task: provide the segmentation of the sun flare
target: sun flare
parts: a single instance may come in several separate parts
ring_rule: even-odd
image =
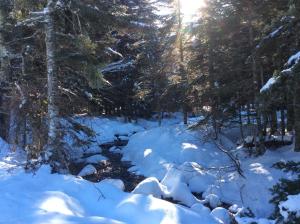
[[[205,4],[204,0],[180,0],[181,7],[181,11],[183,16],[183,20],[187,22],[192,21],[196,14],[198,13],[199,9],[205,6]]]

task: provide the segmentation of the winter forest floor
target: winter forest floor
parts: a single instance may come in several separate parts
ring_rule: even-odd
[[[181,223],[186,224],[212,224],[249,223],[270,224],[275,222],[269,219],[275,208],[269,201],[272,197],[270,189],[281,178],[294,179],[295,175],[273,168],[274,163],[281,161],[285,162],[289,160],[300,161],[299,156],[292,151],[292,146],[287,146],[274,150],[268,150],[263,156],[257,157],[249,156],[244,148],[237,148],[233,140],[234,130],[227,130],[220,137],[222,145],[240,161],[244,177],[237,172],[235,165],[228,155],[219,149],[215,143],[207,137],[207,130],[190,131],[182,124],[180,115],[163,120],[162,126],[159,127],[157,121],[147,120],[139,120],[138,124],[126,123],[117,118],[104,118],[78,117],[74,119],[81,124],[90,128],[95,132],[95,136],[87,136],[82,132],[76,133],[77,137],[90,142],[88,147],[77,146],[67,135],[65,141],[69,144],[72,157],[71,171],[72,175],[51,174],[49,166],[43,166],[34,173],[24,171],[26,157],[23,150],[18,148],[16,152],[11,152],[11,147],[0,138],[0,223],[47,223],[51,224],[88,223],[105,223],[154,224],[158,223],[171,224]],[[191,118],[189,122],[195,122],[198,118]]]

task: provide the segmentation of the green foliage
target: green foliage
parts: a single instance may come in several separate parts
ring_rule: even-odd
[[[85,69],[85,77],[87,80],[89,85],[92,89],[96,89],[98,90],[103,87],[111,84],[106,80],[105,79],[100,71],[100,70],[97,66],[91,65],[87,65]]]

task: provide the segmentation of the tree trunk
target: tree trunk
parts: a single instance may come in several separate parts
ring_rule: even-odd
[[[285,128],[286,130],[285,121],[285,112],[283,107],[280,111],[281,119],[281,124],[280,122],[281,130],[282,139],[283,141],[283,137],[285,136]]]
[[[188,78],[183,64],[184,62],[184,54],[183,43],[182,24],[181,9],[181,5],[180,0],[178,0],[178,17],[179,23],[178,28],[179,40],[179,44],[180,62],[180,71],[184,85],[183,101],[182,105],[183,113],[183,119],[185,126],[188,122],[188,111],[187,94],[187,90]]]
[[[48,132],[48,152],[50,152],[52,167],[57,173],[66,168],[63,154],[63,150],[60,146],[59,122],[58,117],[59,113],[57,105],[58,84],[57,75],[57,68],[55,60],[55,22],[54,18],[55,4],[55,0],[49,0],[47,5],[48,11],[45,16],[46,20],[45,28],[46,36],[46,49],[47,71],[48,97],[48,117],[49,121]]]
[[[271,132],[269,133],[274,134],[275,134],[277,130],[278,126],[277,128],[277,114],[276,110],[272,110],[270,114],[270,118],[271,118],[270,120]]]
[[[290,100],[294,98],[291,94],[289,94],[289,98],[286,103],[287,105],[287,130],[288,132],[292,132],[294,128],[294,106],[292,102],[290,102],[292,101]]]
[[[300,152],[300,63],[297,63],[297,65],[295,65],[294,72],[294,88],[294,112],[295,120],[294,124],[295,134],[295,150],[296,152]]]
[[[247,103],[246,109],[247,113],[247,124],[250,125],[251,123],[251,116],[250,107],[250,103]]]
[[[5,30],[4,26],[9,15],[9,4],[10,4],[8,0],[1,0],[0,3],[0,83],[4,81],[4,83],[8,81],[9,73],[9,53],[7,48],[6,47],[4,37],[3,30]],[[10,103],[8,99],[4,97],[2,92],[0,92],[0,136],[3,137],[7,137],[8,140],[9,131],[6,131],[10,129],[9,122],[9,114],[13,112],[10,111],[8,112],[9,107]]]
[[[267,129],[269,121],[268,117],[266,112],[263,112],[263,135],[266,136],[267,134]]]
[[[239,119],[240,133],[243,144],[245,139],[243,128],[242,112],[242,107],[240,106],[239,105],[239,110],[238,111],[239,115]]]
[[[260,155],[264,154],[265,150],[264,141],[263,130],[261,118],[261,112],[259,95],[260,93],[260,86],[259,84],[261,80],[260,81],[260,76],[257,71],[257,61],[254,55],[252,55],[251,58],[251,67],[254,85],[255,105],[256,113],[257,131],[258,141],[258,143],[256,138],[255,140],[256,148],[256,152],[259,156]],[[254,41],[254,34],[252,22],[252,16],[253,18],[252,11],[252,3],[249,2],[250,16],[248,21],[249,33],[249,43],[252,50],[255,46]]]

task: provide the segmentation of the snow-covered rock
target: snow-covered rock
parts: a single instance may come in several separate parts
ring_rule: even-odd
[[[110,148],[109,151],[113,153],[122,153],[122,150],[118,147],[114,146]]]
[[[107,183],[112,185],[123,191],[125,190],[125,185],[123,181],[119,179],[105,179],[99,182],[102,183]]]
[[[91,156],[85,159],[85,163],[96,164],[101,163],[105,163],[108,159],[106,157],[99,154],[97,155]]]
[[[211,213],[211,214],[214,218],[217,221],[221,224],[230,224],[231,222],[230,214],[229,213],[227,209],[220,207],[216,207],[218,208],[213,209]]]
[[[229,211],[232,213],[238,213],[241,208],[238,208],[240,207],[236,204],[233,205],[229,207]]]
[[[210,194],[205,197],[205,201],[209,204],[211,208],[215,208],[221,205],[221,202],[218,196],[214,194]]]
[[[164,196],[167,191],[166,187],[159,183],[159,182],[155,177],[151,177],[144,180],[136,186],[132,193],[137,194],[153,195],[153,196],[157,198],[162,198],[160,197]]]
[[[78,176],[82,176],[82,177],[90,175],[97,173],[97,170],[93,165],[89,164],[87,165],[79,172]]]

